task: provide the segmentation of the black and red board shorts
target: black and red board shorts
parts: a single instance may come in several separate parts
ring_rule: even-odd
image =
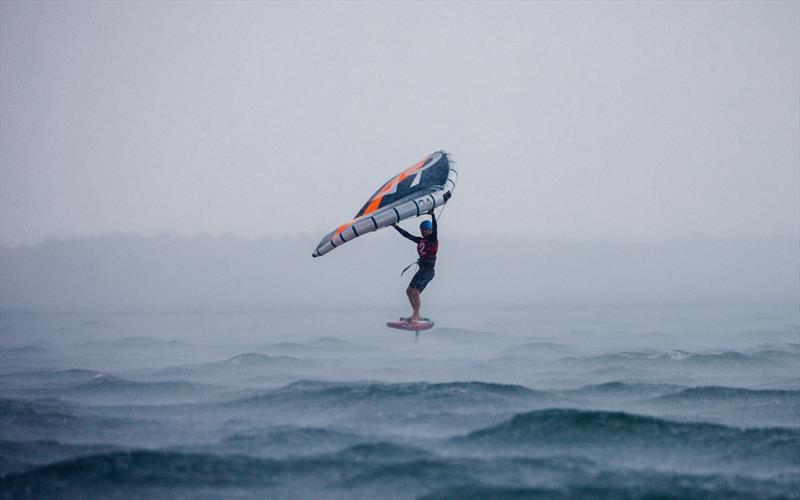
[[[414,275],[409,285],[410,288],[414,288],[422,292],[435,275],[434,266],[429,266],[421,265],[417,272]]]

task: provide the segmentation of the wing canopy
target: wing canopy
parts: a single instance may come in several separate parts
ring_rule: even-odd
[[[452,167],[454,163],[449,154],[444,151],[438,151],[429,155],[396,175],[386,182],[371,196],[354,217],[323,237],[312,256],[318,257],[359,236],[396,223],[407,218],[418,216],[444,204],[444,193],[448,191],[453,193],[458,175]]]

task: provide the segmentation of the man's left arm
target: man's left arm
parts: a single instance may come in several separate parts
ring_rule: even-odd
[[[438,241],[438,227],[437,220],[435,214],[435,210],[431,209],[429,213],[432,218],[432,231],[431,238]],[[445,204],[452,196],[451,191],[444,192],[444,198]]]

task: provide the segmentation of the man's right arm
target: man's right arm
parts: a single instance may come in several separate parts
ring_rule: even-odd
[[[398,226],[397,224],[393,224],[392,227],[396,230],[404,237],[414,242],[414,243],[418,243],[421,239],[422,238],[418,237],[412,235]]]

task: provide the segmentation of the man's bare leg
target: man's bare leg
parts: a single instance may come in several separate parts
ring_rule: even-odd
[[[408,287],[406,291],[410,303],[412,307],[412,315],[409,319],[409,322],[417,322],[421,320],[421,317],[419,311],[421,303],[420,298],[420,292],[415,288]]]

